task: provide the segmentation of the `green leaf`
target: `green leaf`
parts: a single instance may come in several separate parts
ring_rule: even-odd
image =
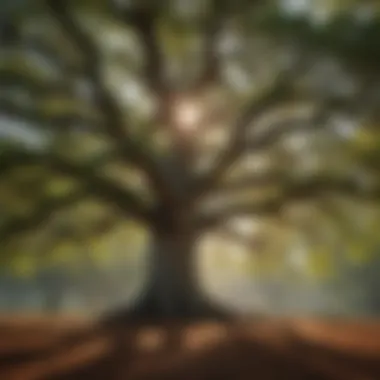
[[[38,267],[35,260],[32,255],[24,254],[16,255],[10,262],[8,268],[11,274],[17,277],[22,278],[31,278],[38,272]]]
[[[335,272],[335,261],[332,252],[327,248],[322,247],[320,248],[316,248],[310,251],[308,260],[307,261],[307,274],[315,278],[322,278],[331,277]]]
[[[366,245],[368,244],[358,243],[353,242],[348,245],[347,250],[347,256],[349,260],[350,261],[357,264],[362,264],[368,262],[373,255],[370,248]]]

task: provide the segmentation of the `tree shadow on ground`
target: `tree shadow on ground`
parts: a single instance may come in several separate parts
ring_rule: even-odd
[[[313,380],[345,380],[380,379],[380,351],[374,346],[372,351],[357,349],[340,344],[331,343],[328,336],[319,341],[298,330],[297,324],[288,321],[248,322],[241,321],[232,323],[209,322],[197,323],[169,323],[120,326],[116,327],[82,326],[76,330],[66,328],[64,324],[44,328],[31,325],[23,328],[15,327],[1,330],[0,357],[0,379],[13,380],[124,380],[173,379],[195,380],[252,379],[268,380],[272,379]],[[364,339],[380,340],[380,324],[374,328],[374,332]],[[353,334],[354,330],[349,324],[346,328],[346,334]],[[320,326],[322,336],[323,326]]]

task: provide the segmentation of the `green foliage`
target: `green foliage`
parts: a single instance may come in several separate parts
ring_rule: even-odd
[[[147,242],[146,231],[139,225],[120,222],[127,208],[116,196],[128,190],[144,205],[157,207],[154,186],[161,190],[162,184],[152,174],[158,168],[169,178],[165,202],[179,189],[179,206],[188,193],[188,173],[198,178],[198,164],[206,155],[217,156],[205,142],[203,131],[213,127],[215,115],[230,122],[248,93],[255,92],[257,102],[262,99],[263,82],[275,82],[276,57],[283,51],[313,51],[315,60],[333,56],[357,80],[366,80],[369,74],[376,81],[380,59],[380,20],[375,17],[359,23],[350,9],[357,3],[348,1],[338,13],[336,3],[330,18],[325,23],[317,23],[307,15],[287,15],[271,2],[261,6],[249,1],[198,2],[186,17],[174,0],[163,4],[135,2],[134,7],[126,7],[125,19],[135,11],[148,10],[148,16],[157,14],[151,30],[144,17],[140,23],[140,40],[132,25],[139,21],[136,17],[128,25],[111,11],[111,2],[103,0],[70,0],[70,6],[76,13],[79,29],[72,23],[68,31],[77,35],[76,45],[47,14],[44,1],[35,1],[13,9],[11,16],[23,37],[14,50],[0,59],[0,110],[33,128],[44,129],[49,135],[48,151],[63,161],[89,167],[81,178],[63,174],[49,168],[49,163],[32,167],[26,163],[0,176],[0,229],[10,220],[21,217],[29,218],[48,199],[61,199],[86,186],[86,174],[110,186],[114,198],[107,203],[94,197],[52,213],[42,224],[43,233],[20,234],[20,243],[13,242],[3,249],[4,263],[17,275],[31,275],[39,265],[57,264],[69,268],[76,267],[84,257],[95,265],[105,266],[117,256],[137,252]],[[330,205],[326,206],[322,218],[315,209],[296,218],[288,218],[280,207],[286,226],[277,227],[271,220],[261,231],[264,247],[257,249],[242,248],[248,259],[240,261],[240,270],[258,275],[271,274],[289,267],[287,256],[296,242],[295,231],[300,233],[305,241],[306,262],[300,270],[316,278],[333,275],[339,255],[360,263],[370,260],[378,242],[376,234],[380,219],[367,210],[361,215],[345,204],[332,215]],[[251,168],[270,157],[262,166],[275,176],[275,185],[241,187],[229,197],[231,204],[250,204],[280,198],[295,178],[305,182],[322,173],[330,180],[340,176],[353,161],[362,173],[379,182],[380,137],[377,126],[364,127],[345,145],[329,132],[324,134],[316,129],[327,122],[316,118],[307,144],[291,144],[279,138],[263,152],[257,152],[251,163],[243,162],[245,145],[241,149],[243,158],[220,181],[223,186],[259,171]],[[226,101],[214,108],[213,101],[201,99],[206,121],[194,134],[180,129],[174,137],[171,112],[176,103],[176,97],[167,99],[166,87],[161,93],[149,83],[154,75],[164,77],[164,84],[175,82],[180,92],[186,92],[189,81],[200,72],[203,33],[220,13],[224,11],[223,32],[238,35],[233,59],[216,54],[224,79],[229,71],[235,72],[232,83],[243,74],[243,83],[252,81],[254,90],[246,90],[243,101],[228,85],[217,93]],[[270,98],[271,112],[293,117],[306,95],[296,87],[289,92],[288,86],[281,86]],[[34,30],[38,42],[51,53],[54,59],[37,59],[24,47],[31,43],[30,30]],[[12,149],[25,150],[22,145],[0,137],[0,171],[4,154]],[[182,155],[191,144],[196,145],[189,163],[181,167]],[[253,143],[259,138],[262,114],[258,111],[257,130],[253,130]],[[329,110],[329,99],[320,99],[312,92],[310,102],[325,103]],[[256,38],[268,45],[266,49],[255,48]],[[271,72],[268,80],[261,75],[263,67]],[[214,265],[229,266],[230,261],[221,259]],[[164,120],[156,118],[160,108],[164,108]],[[352,109],[351,104],[338,110],[344,114]],[[274,124],[283,122],[282,116],[276,116]],[[126,140],[120,142],[124,132],[128,132]],[[221,203],[224,207],[228,202],[226,196]],[[334,253],[340,243],[342,252]],[[149,52],[155,61],[149,63]],[[216,153],[224,149],[217,146]]]
[[[0,269],[21,278],[32,278],[45,269],[56,268],[68,273],[73,273],[88,268],[106,269],[108,265],[112,267],[119,262],[125,262],[125,260],[134,260],[139,257],[146,248],[148,238],[146,230],[132,222],[118,223],[117,228],[110,228],[93,236],[94,227],[87,230],[77,230],[73,236],[58,237],[54,235],[54,231],[51,227],[42,232],[29,234],[25,236],[18,236],[18,240],[13,240],[1,249],[0,256]],[[81,215],[83,224],[83,216]]]

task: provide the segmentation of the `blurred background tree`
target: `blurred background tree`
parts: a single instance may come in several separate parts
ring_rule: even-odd
[[[2,268],[16,275],[37,277],[57,294],[46,298],[47,308],[58,309],[48,299],[60,300],[58,294],[66,284],[76,284],[90,301],[97,294],[127,294],[134,300],[123,315],[142,317],[200,317],[226,314],[221,305],[239,308],[239,303],[225,297],[229,294],[243,300],[243,290],[232,287],[233,267],[239,280],[249,281],[250,296],[268,291],[279,306],[285,281],[294,300],[288,303],[301,306],[300,297],[295,303],[296,284],[308,282],[314,292],[317,286],[333,286],[342,272],[346,278],[358,278],[348,263],[363,267],[376,258],[378,247],[380,180],[379,80],[380,24],[378,3],[371,1],[242,1],[219,0],[197,1],[175,0],[162,1],[22,0],[3,3],[1,15],[0,104],[0,232]],[[136,279],[127,291],[129,281],[115,281],[126,266]],[[92,273],[93,279],[86,281],[81,268]],[[107,306],[115,306],[126,299],[123,295]]]

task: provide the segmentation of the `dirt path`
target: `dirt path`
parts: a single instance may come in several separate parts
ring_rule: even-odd
[[[66,338],[76,330],[90,326],[73,320],[13,319],[0,319],[0,380],[125,380],[160,379],[203,380],[244,379],[268,380],[273,379],[286,380],[317,379],[358,380],[380,380],[380,323],[337,323],[309,320],[269,321],[265,322],[225,324],[209,323],[186,325],[137,326],[121,329],[99,330],[81,337],[67,344]]]

